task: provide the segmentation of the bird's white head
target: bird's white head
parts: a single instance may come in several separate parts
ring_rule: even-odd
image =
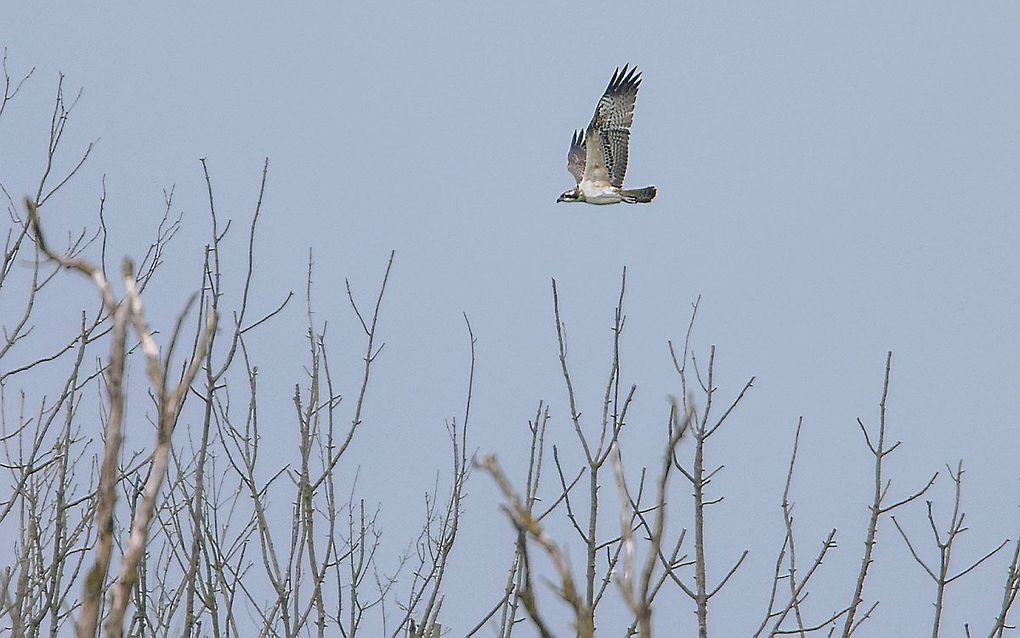
[[[582,197],[578,188],[574,188],[569,190],[562,193],[557,200],[557,203],[562,202],[579,202],[583,201]]]

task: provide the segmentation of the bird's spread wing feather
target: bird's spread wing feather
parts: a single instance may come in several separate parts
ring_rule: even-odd
[[[617,188],[622,187],[627,168],[628,160],[630,132],[637,95],[641,80],[640,72],[625,65],[622,70],[617,69],[600,100],[593,118],[586,131],[586,150],[585,179],[595,182],[607,182]]]
[[[578,184],[582,181],[584,175],[586,162],[585,134],[583,130],[576,130],[573,135],[568,156],[567,166],[568,170],[573,176]]]

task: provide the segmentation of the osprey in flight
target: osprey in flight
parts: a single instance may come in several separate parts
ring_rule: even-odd
[[[622,188],[628,163],[630,132],[636,99],[642,75],[634,68],[628,69],[626,64],[621,71],[618,67],[599,102],[594,115],[586,130],[575,131],[568,154],[567,168],[577,182],[576,187],[561,194],[557,202],[585,202],[590,204],[645,203],[651,202],[657,193],[654,185],[639,189],[627,190]]]

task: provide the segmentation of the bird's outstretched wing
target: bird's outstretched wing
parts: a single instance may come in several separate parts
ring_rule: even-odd
[[[584,130],[576,130],[573,135],[570,148],[568,153],[567,164],[568,171],[572,174],[578,184],[582,181],[585,170],[586,160],[585,135]]]
[[[600,100],[593,118],[586,131],[586,151],[585,178],[595,182],[607,182],[616,187],[622,187],[628,164],[630,130],[641,76],[637,69],[626,65],[621,69],[617,68]]]

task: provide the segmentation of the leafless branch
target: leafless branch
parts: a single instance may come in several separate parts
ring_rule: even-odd
[[[965,514],[961,510],[962,480],[964,472],[962,459],[958,464],[955,472],[947,466],[948,473],[954,484],[954,504],[952,513],[944,535],[941,535],[935,521],[932,501],[927,501],[928,518],[939,554],[937,570],[930,567],[920,556],[898,521],[893,517],[894,523],[914,559],[932,579],[936,585],[932,634],[933,638],[937,638],[940,633],[942,617],[945,607],[945,598],[949,584],[971,572],[1006,546],[1008,539],[965,568],[954,575],[950,575],[950,562],[957,537],[967,529],[964,525]]]

